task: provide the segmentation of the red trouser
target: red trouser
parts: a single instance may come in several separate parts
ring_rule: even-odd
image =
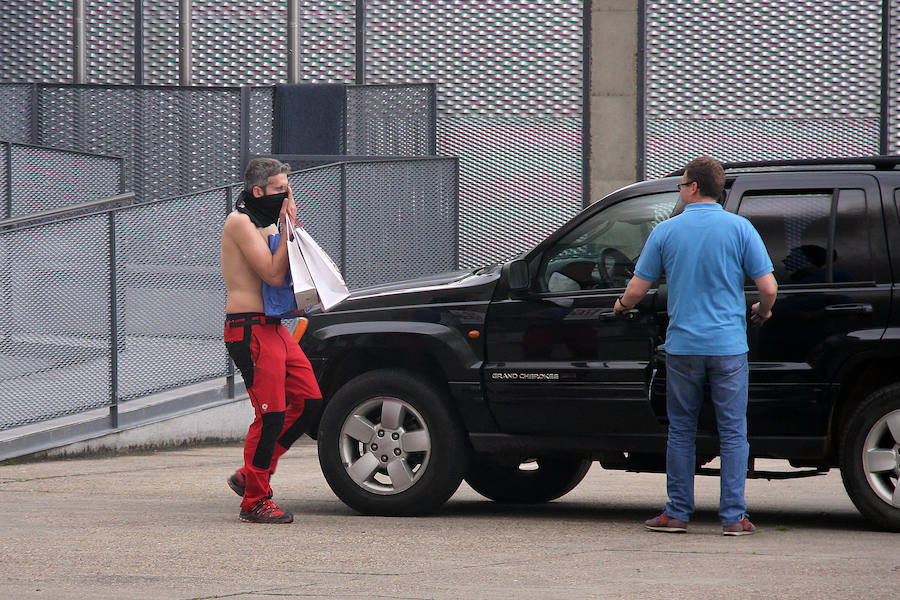
[[[278,459],[304,431],[298,420],[303,412],[305,400],[321,399],[321,394],[308,359],[279,320],[256,314],[228,315],[224,336],[229,353],[242,374],[255,412],[255,418],[249,429],[244,447],[244,465],[241,470],[247,480],[241,508],[249,510],[261,499],[271,497],[270,476],[274,473]]]

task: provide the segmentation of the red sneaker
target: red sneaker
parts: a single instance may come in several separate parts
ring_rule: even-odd
[[[669,533],[686,533],[687,529],[687,522],[669,516],[664,512],[657,517],[645,521],[645,526],[648,530]]]
[[[227,485],[238,495],[243,497],[246,484],[246,477],[239,469],[227,479]]]
[[[266,498],[259,501],[254,507],[249,510],[240,509],[240,520],[245,522],[262,523],[290,523],[294,520],[292,513],[283,511],[277,507],[271,499]]]

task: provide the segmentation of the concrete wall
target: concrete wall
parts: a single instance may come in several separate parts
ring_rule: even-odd
[[[639,178],[638,151],[638,107],[641,100],[638,95],[639,0],[593,0],[591,15],[590,163],[591,201],[596,201],[608,193],[635,181]]]

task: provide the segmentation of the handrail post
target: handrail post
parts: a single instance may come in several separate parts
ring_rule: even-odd
[[[226,365],[226,394],[228,398],[235,399],[235,374],[234,365],[227,351],[225,355]],[[226,187],[226,202],[225,209],[226,219],[233,209],[233,190],[232,186]]]
[[[118,388],[118,329],[116,248],[115,219],[116,211],[110,211],[108,215],[109,251],[110,313],[110,401],[110,424],[113,429],[117,429],[119,425],[118,403],[119,399]]]

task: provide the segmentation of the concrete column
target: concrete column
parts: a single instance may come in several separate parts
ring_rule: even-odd
[[[590,154],[591,202],[596,201],[608,193],[638,180],[638,108],[643,99],[638,97],[639,0],[593,0],[591,16]]]

